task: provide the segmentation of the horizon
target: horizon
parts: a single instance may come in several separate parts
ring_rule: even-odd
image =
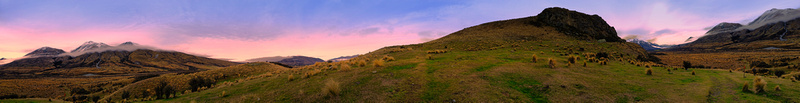
[[[45,1],[0,1],[0,41],[4,44],[0,49],[0,58],[17,59],[34,50],[46,46],[69,51],[88,41],[102,42],[114,46],[128,41],[165,50],[172,50],[212,58],[236,61],[265,57],[284,56],[309,56],[326,60],[343,56],[362,54],[388,46],[422,43],[439,38],[464,28],[488,22],[534,16],[547,7],[560,7],[592,15],[597,14],[617,30],[618,36],[622,37],[635,36],[642,40],[653,41],[658,44],[680,44],[689,37],[697,38],[719,23],[725,22],[747,24],[766,11],[774,8],[781,9],[800,7],[800,1],[781,1],[769,2],[747,1],[589,1],[575,2],[553,1],[512,1],[506,2],[476,1],[278,1],[141,1]]]

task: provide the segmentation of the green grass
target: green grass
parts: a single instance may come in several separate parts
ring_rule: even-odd
[[[454,100],[458,102],[633,102],[796,102],[800,97],[794,97],[800,94],[800,84],[785,79],[771,78],[764,78],[769,83],[766,87],[771,88],[779,84],[784,91],[777,92],[768,90],[766,94],[740,93],[742,83],[752,81],[752,74],[743,79],[741,72],[728,73],[727,70],[693,69],[698,75],[691,75],[691,70],[676,70],[670,75],[664,67],[652,67],[653,75],[647,75],[643,72],[646,68],[611,59],[607,66],[596,63],[588,63],[588,67],[574,65],[566,68],[567,56],[560,56],[558,52],[552,52],[554,43],[567,47],[571,41],[566,42],[529,42],[516,48],[501,48],[492,50],[470,51],[450,51],[440,54],[433,54],[434,60],[427,59],[425,50],[417,50],[389,53],[380,50],[371,53],[375,55],[389,55],[397,59],[387,62],[385,67],[354,67],[349,71],[324,71],[316,76],[289,81],[285,78],[288,74],[304,72],[287,72],[270,77],[256,79],[221,88],[214,88],[204,91],[184,95],[168,100],[158,100],[154,102],[189,102],[193,100],[212,102],[357,102],[405,102],[409,101],[428,102],[450,102]],[[625,52],[622,47],[606,43],[574,44],[575,45],[586,45],[587,51],[579,52],[609,52],[614,51]],[[342,91],[339,96],[322,96],[321,90],[325,80],[334,80],[341,83]],[[529,61],[531,54],[535,54],[540,58],[554,58],[559,66],[552,69],[544,62],[533,63]],[[548,43],[549,47],[539,47],[537,43]],[[223,90],[227,93],[226,97],[218,97]],[[625,56],[626,60],[636,56]]]

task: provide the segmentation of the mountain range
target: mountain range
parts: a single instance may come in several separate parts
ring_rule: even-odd
[[[796,42],[800,35],[797,35],[800,29],[800,9],[773,9],[766,11],[756,19],[746,25],[735,23],[730,23],[724,22],[717,25],[708,31],[706,35],[692,42],[668,50],[686,51],[699,50],[711,51],[730,50],[755,50],[768,48],[773,49],[796,49],[800,48],[800,44]]]
[[[31,75],[34,74],[43,74],[46,76],[75,76],[87,74],[107,75],[139,73],[155,73],[160,74],[174,72],[192,72],[211,69],[215,67],[224,67],[236,64],[232,62],[195,56],[179,52],[150,49],[152,47],[141,46],[131,42],[127,42],[117,46],[110,46],[104,43],[90,41],[83,44],[69,53],[67,53],[60,49],[48,47],[43,47],[30,53],[26,54],[26,58],[19,59],[11,62],[0,67],[0,73],[4,74],[4,78],[22,78],[34,76],[43,76],[43,75]]]

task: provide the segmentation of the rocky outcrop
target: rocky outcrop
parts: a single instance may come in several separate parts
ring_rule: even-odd
[[[531,22],[534,24],[541,23],[545,25],[555,27],[559,31],[567,35],[575,37],[579,39],[591,40],[595,40],[604,39],[609,42],[625,42],[625,40],[621,39],[617,34],[615,29],[607,24],[600,16],[596,15],[590,15],[558,7],[552,7],[544,10],[536,16],[536,22]]]

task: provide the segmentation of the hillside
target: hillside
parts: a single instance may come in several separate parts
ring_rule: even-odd
[[[601,36],[594,36],[564,29],[553,24],[537,23],[536,17],[554,12],[585,16],[569,16],[578,19],[587,20],[579,17],[597,17],[560,8],[548,8],[537,16],[492,22],[470,27],[434,41],[418,44],[386,47],[345,61],[328,63],[322,62],[294,69],[285,69],[219,82],[202,90],[177,93],[172,96],[145,98],[136,97],[127,99],[108,97],[107,101],[143,100],[157,102],[356,102],[402,102],[413,101],[436,102],[595,102],[599,101],[620,102],[765,102],[796,101],[800,98],[792,96],[800,94],[798,84],[786,79],[762,77],[767,82],[766,87],[782,86],[783,92],[770,89],[765,92],[742,92],[742,84],[754,80],[752,74],[742,77],[744,73],[719,70],[667,67],[648,61],[658,61],[650,56],[637,44],[614,40]],[[645,73],[647,68],[652,69],[652,76]],[[600,26],[596,28],[586,28],[597,30],[607,26]],[[243,65],[254,65],[260,63],[251,63]]]
[[[321,63],[287,71],[267,77],[261,77],[250,80],[235,82],[229,85],[213,88],[195,93],[182,94],[173,99],[156,100],[155,102],[309,102],[401,102],[414,101],[437,102],[595,102],[599,101],[616,102],[767,102],[796,101],[800,99],[792,95],[800,94],[798,84],[785,79],[763,78],[769,83],[764,87],[782,86],[783,92],[770,89],[766,92],[742,92],[742,84],[752,81],[754,76],[748,75],[742,78],[743,73],[703,69],[680,69],[673,67],[650,67],[661,66],[651,62],[643,62],[649,58],[643,49],[636,44],[624,42],[603,42],[602,38],[608,41],[617,41],[610,38],[566,34],[572,32],[542,23],[535,23],[535,16],[525,18],[500,21],[483,24],[465,29],[433,41],[419,44],[386,47],[346,61],[329,63]],[[555,11],[562,13],[577,13],[560,8],[548,8],[543,13],[551,13]],[[653,70],[653,75],[646,75],[645,70],[649,67]]]

